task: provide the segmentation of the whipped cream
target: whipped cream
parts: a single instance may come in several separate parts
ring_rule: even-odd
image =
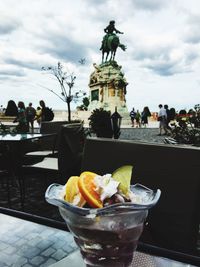
[[[97,175],[94,179],[94,185],[95,183],[97,193],[100,195],[100,198],[102,202],[106,199],[109,198],[111,198],[114,194],[118,192],[118,188],[119,182],[113,179],[111,175],[112,174],[106,174],[102,176]]]
[[[72,204],[76,206],[78,206],[78,204],[79,204],[81,199],[80,194],[76,194],[74,197]]]

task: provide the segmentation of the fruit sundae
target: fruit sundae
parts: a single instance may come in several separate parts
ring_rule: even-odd
[[[148,213],[148,209],[156,204],[160,196],[160,190],[154,191],[141,185],[130,186],[132,171],[132,166],[127,165],[119,168],[111,174],[106,174],[102,176],[88,171],[82,172],[80,176],[71,176],[64,186],[56,184],[50,185],[46,193],[46,200],[50,203],[58,206],[61,215],[67,223],[69,229],[74,236],[75,241],[79,247],[86,266],[93,266],[110,267],[114,266],[127,267],[131,264],[134,252],[137,247],[138,240],[143,230],[143,225]]]
[[[86,171],[82,172],[80,176],[71,176],[67,182],[64,188],[63,196],[65,201],[74,205],[81,207],[102,208],[112,204],[128,202],[138,203],[142,202],[139,196],[134,194],[130,189],[130,184],[132,172],[132,166],[127,165],[119,168],[111,174],[106,174],[102,176],[92,172]]]

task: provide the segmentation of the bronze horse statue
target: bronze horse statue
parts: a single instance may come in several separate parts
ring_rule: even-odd
[[[102,50],[102,64],[104,61],[104,56],[106,52],[106,55],[105,62],[107,62],[109,54],[110,52],[111,54],[109,61],[113,61],[115,58],[116,51],[119,46],[124,52],[126,50],[126,46],[120,43],[119,38],[117,35],[113,34],[109,36],[103,41]]]

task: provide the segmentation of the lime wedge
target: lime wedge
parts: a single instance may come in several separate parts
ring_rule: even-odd
[[[125,195],[129,192],[131,179],[133,166],[129,165],[125,165],[115,170],[112,174],[113,179],[114,179],[119,182],[120,182],[119,186],[119,190]]]

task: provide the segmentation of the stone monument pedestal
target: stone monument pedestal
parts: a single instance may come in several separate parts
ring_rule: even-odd
[[[91,111],[97,108],[102,108],[105,110],[110,110],[112,114],[117,106],[117,110],[120,114],[129,112],[128,111],[125,98],[126,92],[126,87],[128,84],[121,69],[122,67],[118,65],[116,61],[109,61],[98,65],[94,63],[93,65],[95,69],[91,74],[89,83],[90,91],[90,101],[89,110]]]

